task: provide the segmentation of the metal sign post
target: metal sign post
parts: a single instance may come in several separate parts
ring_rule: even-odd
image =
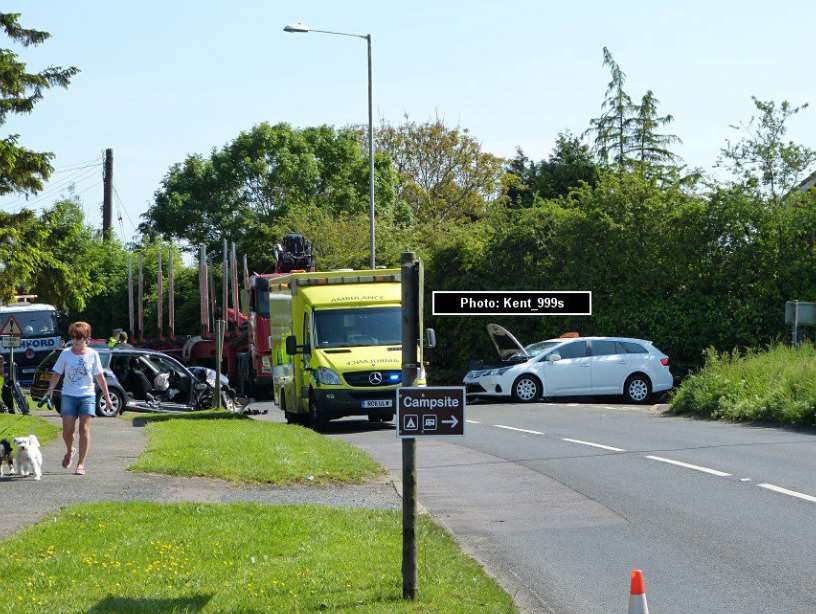
[[[417,344],[419,340],[419,272],[420,264],[414,252],[403,252],[401,256],[402,354],[402,363],[401,386],[413,386],[419,367],[417,363]],[[403,556],[402,561],[403,599],[415,600],[417,595],[416,548],[416,440],[409,437],[402,440],[403,513]]]
[[[0,330],[0,333],[3,337],[3,347],[9,348],[10,355],[9,358],[9,377],[12,389],[16,390],[16,372],[14,360],[14,347],[20,347],[22,331],[15,317],[12,314]],[[24,408],[20,408],[22,412]]]
[[[220,409],[221,409],[221,381],[223,350],[225,323],[223,319],[215,320],[216,362],[215,400],[214,407]]]

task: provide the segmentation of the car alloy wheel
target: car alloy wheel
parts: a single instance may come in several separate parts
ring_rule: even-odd
[[[520,376],[515,382],[513,386],[513,395],[516,400],[523,402],[533,402],[539,397],[540,393],[539,385],[536,379],[530,376]]]
[[[124,401],[119,392],[111,388],[109,391],[112,403],[112,407],[109,407],[102,394],[98,394],[96,401],[96,412],[98,416],[105,417],[116,417],[124,407]]]
[[[650,386],[648,381],[642,376],[635,376],[628,381],[626,387],[626,396],[628,400],[637,403],[642,403],[649,399],[650,391]]]

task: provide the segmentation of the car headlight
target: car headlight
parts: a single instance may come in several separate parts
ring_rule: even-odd
[[[501,375],[508,371],[511,367],[504,367],[500,368],[493,369],[487,374],[490,375]]]
[[[339,375],[334,371],[328,368],[320,367],[314,373],[319,384],[334,385],[341,385],[341,381]]]

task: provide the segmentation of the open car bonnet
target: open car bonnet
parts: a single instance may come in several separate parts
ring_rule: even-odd
[[[517,339],[508,331],[500,325],[491,323],[487,325],[487,331],[502,361],[508,360],[511,356],[519,354],[527,356],[527,352]]]

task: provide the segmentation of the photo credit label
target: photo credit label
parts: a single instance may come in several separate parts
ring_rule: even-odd
[[[432,296],[432,315],[555,315],[588,316],[592,315],[592,291],[433,291]]]

